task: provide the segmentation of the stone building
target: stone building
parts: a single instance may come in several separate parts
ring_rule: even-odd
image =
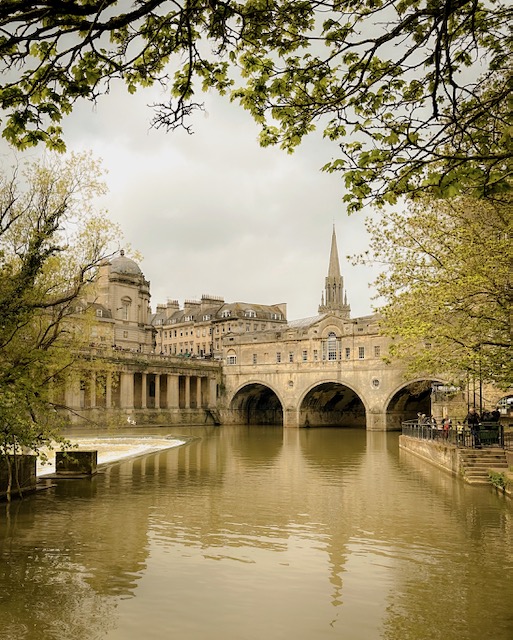
[[[327,277],[319,308],[319,315],[289,322],[279,327],[273,327],[257,332],[251,331],[223,334],[222,339],[222,349],[223,361],[227,366],[238,364],[270,364],[301,363],[328,361],[348,362],[382,358],[386,351],[387,341],[379,334],[378,316],[373,315],[352,319],[340,267],[335,229],[333,227]]]
[[[240,302],[226,303],[223,298],[203,295],[200,301],[190,300],[184,302],[184,306],[181,310],[177,300],[170,301],[165,305],[159,305],[152,321],[156,331],[156,351],[164,355],[222,359],[222,340],[224,336],[272,330],[285,326],[287,322],[286,313],[286,304],[267,305]]]
[[[125,256],[123,249],[118,256],[101,265],[94,295],[89,301],[94,310],[97,322],[92,328],[91,341],[117,349],[143,353],[152,353],[154,349],[154,330],[151,324],[150,295],[150,282],[146,280],[140,268],[135,261]]]
[[[406,379],[401,363],[386,364],[389,340],[380,333],[379,316],[374,314],[352,318],[339,263],[335,230],[333,229],[327,276],[317,315],[288,322],[286,304],[266,305],[238,302],[228,303],[222,298],[204,295],[200,300],[186,300],[182,309],[176,299],[158,307],[154,316],[149,312],[150,285],[135,262],[122,254],[102,265],[95,297],[76,311],[93,310],[93,321],[84,324],[91,336],[90,348],[72,374],[67,380],[63,403],[77,419],[127,421],[160,424],[203,424],[213,421],[218,424],[275,424],[287,427],[343,426],[381,430],[398,429],[403,421],[435,409],[436,395],[433,390],[443,385],[443,379]],[[464,392],[458,392],[457,402],[465,403]]]

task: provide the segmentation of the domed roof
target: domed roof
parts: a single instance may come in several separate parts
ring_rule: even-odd
[[[119,257],[115,258],[111,261],[111,273],[115,273],[122,274],[138,276],[142,274],[142,272],[140,268],[135,261],[124,256],[124,252],[122,249]]]

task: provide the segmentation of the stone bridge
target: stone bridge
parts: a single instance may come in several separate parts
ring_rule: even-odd
[[[336,360],[313,363],[282,363],[268,366],[234,365],[224,367],[224,387],[220,405],[221,423],[252,424],[275,424],[290,427],[343,426],[379,431],[400,429],[402,421],[416,418],[418,412],[430,414],[435,412],[433,405],[432,380],[424,379],[405,380],[403,370],[389,366],[377,360],[347,362]],[[442,407],[438,406],[437,411],[442,412]]]

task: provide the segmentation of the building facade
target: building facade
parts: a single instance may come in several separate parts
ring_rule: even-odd
[[[156,331],[156,349],[159,354],[187,357],[223,359],[222,341],[225,336],[264,332],[286,326],[286,304],[266,305],[240,302],[226,303],[223,298],[203,295],[200,301],[189,300],[184,302],[184,307],[180,309],[178,301],[174,300],[164,305],[158,305],[156,313],[153,318],[153,325]]]

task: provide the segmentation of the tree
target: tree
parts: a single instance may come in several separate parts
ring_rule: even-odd
[[[60,420],[52,399],[52,392],[69,370],[88,333],[84,328],[85,318],[73,320],[78,300],[85,296],[94,281],[97,269],[116,233],[115,227],[106,220],[103,213],[94,213],[91,204],[93,198],[104,191],[99,163],[86,154],[63,158],[52,158],[28,165],[22,174],[17,168],[9,175],[0,175],[0,454],[9,462],[9,454],[15,454],[27,447],[39,454],[41,447],[59,439]]]
[[[513,201],[494,203],[461,198],[449,200],[425,200],[411,205],[406,211],[387,213],[376,222],[367,222],[371,238],[370,252],[359,259],[378,261],[384,268],[376,282],[378,295],[384,297],[382,330],[392,338],[391,357],[401,357],[408,365],[410,374],[437,376],[443,374],[457,382],[464,374],[506,389],[513,387],[513,368],[511,358],[513,327],[513,256],[511,246],[513,218]]]
[[[116,79],[123,79],[129,92],[159,82],[170,91],[170,101],[156,106],[155,127],[190,126],[187,119],[192,110],[201,106],[196,97],[197,87],[227,93],[249,111],[262,127],[261,144],[279,144],[290,152],[319,124],[326,137],[340,144],[341,156],[326,164],[325,170],[342,172],[348,192],[345,198],[351,211],[360,208],[369,198],[378,204],[395,203],[398,197],[433,189],[446,196],[471,187],[475,196],[487,196],[511,188],[512,127],[511,22],[513,9],[507,0],[490,0],[483,4],[472,0],[335,0],[331,1],[247,0],[242,2],[211,0],[128,0],[120,6],[113,0],[97,3],[80,0],[42,0],[35,2],[9,0],[0,4],[0,55],[1,63],[0,106],[4,113],[3,136],[19,148],[43,142],[53,148],[64,149],[61,121],[78,99],[95,100]]]

